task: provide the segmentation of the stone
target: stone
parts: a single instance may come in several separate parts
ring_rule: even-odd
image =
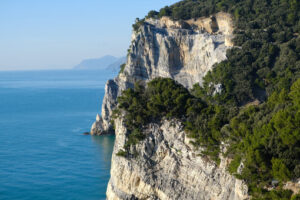
[[[219,84],[214,85],[214,89],[213,96],[215,96],[217,94],[221,94],[222,92],[222,84],[219,83]]]
[[[122,115],[114,120],[116,138],[112,158],[110,177],[106,194],[108,200],[135,199],[143,199],[152,200],[156,199],[171,200],[175,199],[188,200],[240,200],[249,199],[247,186],[244,182],[229,174],[226,168],[231,160],[220,155],[221,163],[217,165],[205,157],[201,157],[201,148],[197,149],[190,143],[192,139],[187,137],[182,124],[176,120],[163,120],[159,123],[148,124],[142,131],[146,135],[146,139],[131,147],[138,154],[134,157],[124,157],[115,155],[123,148],[127,138],[127,130],[123,122],[125,117]],[[230,14],[220,12],[210,17],[180,21],[174,21],[167,17],[159,19],[147,19],[138,31],[132,33],[132,41],[128,53],[127,62],[123,71],[114,79],[107,82],[105,88],[105,95],[103,100],[101,117],[97,115],[96,121],[91,128],[91,134],[96,135],[113,132],[111,121],[112,113],[117,104],[117,98],[125,90],[133,87],[136,81],[144,84],[158,77],[171,78],[190,90],[194,84],[202,85],[203,77],[212,69],[214,65],[226,59],[226,50],[235,46],[232,42],[233,24]],[[214,89],[213,95],[222,93],[222,84],[212,85]]]
[[[95,124],[93,133],[98,134],[104,131],[109,132],[113,132],[110,124],[112,112],[116,105],[116,99],[125,90],[133,87],[135,82],[138,81],[146,83],[158,77],[172,78],[190,90],[194,84],[202,84],[203,77],[212,69],[214,64],[222,61],[226,59],[226,50],[232,47],[231,40],[233,33],[233,23],[229,14],[221,12],[213,16],[183,21],[174,21],[167,17],[159,19],[147,19],[145,23],[140,28],[138,32],[133,32],[126,65],[123,72],[118,75],[114,80],[110,80],[106,83],[105,90],[105,94],[102,105],[102,115],[101,122]],[[221,86],[215,91],[221,93]],[[101,129],[95,130],[99,127]]]
[[[96,116],[96,122],[99,122],[101,119],[100,115],[98,113]]]
[[[119,150],[123,149],[126,139],[126,128],[123,123],[123,116],[115,120],[116,130],[116,139],[112,158],[111,175],[106,194],[108,200],[129,199],[167,199],[208,200],[212,199],[217,200],[239,200],[248,199],[248,189],[244,182],[229,174],[226,169],[228,162],[226,158],[221,157],[221,162],[219,166],[208,160],[198,155],[200,154],[200,150],[191,149],[191,146],[185,143],[187,138],[180,122],[176,120],[164,120],[159,124],[149,124],[144,130],[144,134],[147,135],[146,139],[134,146],[135,149],[138,154],[136,158],[126,158],[115,155]]]
[[[91,128],[90,133],[92,135],[100,135],[105,133],[105,130],[103,128],[103,121],[102,116],[101,118],[99,114],[97,114],[96,119],[96,120],[93,124]]]

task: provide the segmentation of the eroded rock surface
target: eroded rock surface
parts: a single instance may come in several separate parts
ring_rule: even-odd
[[[171,121],[164,120],[159,123],[148,125],[143,131],[147,138],[131,148],[132,156],[122,157],[115,155],[123,148],[127,138],[127,130],[123,123],[123,116],[115,120],[115,130],[116,138],[112,157],[111,176],[107,190],[107,200],[132,199],[156,199],[171,200],[175,199],[202,200],[241,200],[249,198],[247,186],[226,171],[226,167],[230,161],[223,157],[219,166],[210,161],[206,157],[199,156],[200,150],[194,149],[186,135],[180,122],[175,120]],[[217,13],[216,15],[205,18],[194,19],[185,21],[173,21],[166,17],[159,19],[147,19],[137,32],[132,33],[132,41],[124,70],[113,80],[108,81],[105,88],[105,95],[102,106],[102,118],[98,117],[91,130],[92,134],[101,134],[111,132],[110,122],[113,110],[117,104],[116,99],[125,89],[132,88],[137,80],[144,84],[155,78],[160,77],[172,78],[190,90],[194,84],[202,84],[203,78],[213,65],[226,59],[226,50],[233,46],[232,40],[233,26],[232,21],[229,15],[225,13]],[[216,94],[222,92],[222,84],[214,85]]]
[[[135,81],[148,82],[155,78],[160,77],[172,78],[186,87],[190,89],[195,84],[202,84],[202,80],[208,71],[212,69],[213,65],[226,59],[226,50],[234,45],[231,41],[233,30],[233,24],[230,15],[225,13],[217,13],[216,15],[205,18],[194,19],[185,21],[174,21],[166,17],[159,20],[155,19],[147,19],[137,32],[133,32],[132,37],[132,42],[130,47],[126,65],[124,71],[113,80],[108,81],[105,88],[105,95],[102,106],[102,116],[101,120],[95,123],[91,131],[92,134],[98,134],[110,132],[111,128],[110,122],[113,108],[116,106],[116,98],[120,95],[122,91],[133,86]]]
[[[126,128],[121,117],[115,121],[116,127],[116,139],[112,158],[111,177],[107,190],[107,200],[130,199],[155,199],[172,200],[176,199],[201,200],[242,200],[248,198],[247,192],[247,186],[240,180],[236,179],[226,171],[226,166],[229,161],[223,157],[220,166],[218,166],[203,157],[197,155],[201,152],[194,149],[190,144],[180,122],[174,120],[172,121],[163,120],[160,124],[151,124],[143,131],[148,137],[130,150],[137,153],[134,157],[128,158],[117,156],[116,153],[123,148],[126,138]]]

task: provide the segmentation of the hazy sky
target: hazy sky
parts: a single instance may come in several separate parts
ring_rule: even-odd
[[[0,70],[55,69],[71,68],[82,60],[88,58],[97,58],[108,54],[116,56],[121,56],[126,55],[127,49],[130,43],[131,31],[131,26],[136,17],[143,17],[152,9],[158,10],[164,6],[172,4],[180,0],[0,0]]]

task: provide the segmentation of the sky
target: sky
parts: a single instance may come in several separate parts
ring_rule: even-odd
[[[0,70],[16,70],[65,69],[70,68],[79,63],[84,59],[95,58],[99,58],[106,55],[121,56],[125,56],[130,43],[132,29],[132,25],[137,17],[142,18],[151,10],[158,10],[163,7],[177,2],[180,0],[0,0]]]

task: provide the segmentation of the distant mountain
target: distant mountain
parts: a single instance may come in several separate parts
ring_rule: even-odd
[[[122,61],[126,59],[124,57],[118,58],[110,55],[106,55],[106,56],[100,58],[90,59],[83,60],[80,64],[76,65],[73,69],[78,70],[100,70],[113,68],[112,69],[114,72],[117,68],[118,70],[121,62],[122,65]]]
[[[119,71],[120,69],[120,65],[125,64],[123,63],[127,63],[126,62],[127,57],[125,56],[123,57],[121,57],[113,63],[106,67],[108,68],[105,69],[113,71]]]

